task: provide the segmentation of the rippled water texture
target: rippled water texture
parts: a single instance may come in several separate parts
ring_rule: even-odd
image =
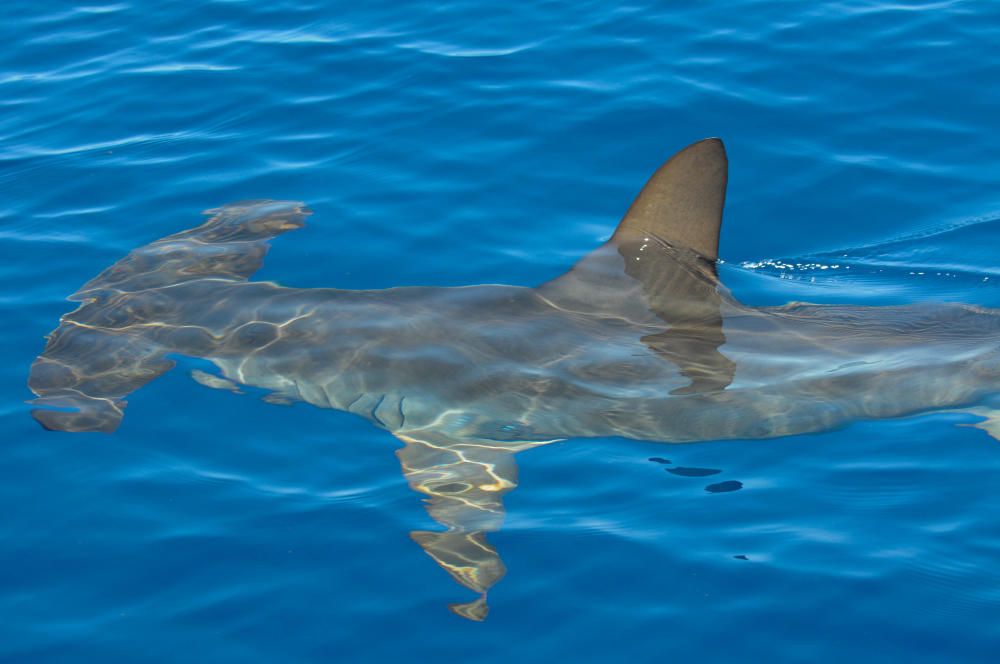
[[[410,540],[409,531],[436,528],[400,474],[393,437],[348,414],[298,404],[285,408],[195,383],[188,374],[207,368],[193,359],[129,397],[128,417],[114,435],[46,433],[28,415],[27,370],[79,286],[135,247],[197,224],[200,211],[239,199],[301,199],[315,211],[307,228],[277,240],[257,277],[299,287],[380,288],[401,285],[538,284],[559,274],[607,237],[648,174],[675,150],[705,136],[722,136],[729,150],[730,174],[719,274],[738,299],[754,306],[797,301],[886,305],[944,301],[1000,307],[999,9],[989,2],[700,3],[690,8],[599,3],[465,3],[147,2],[84,5],[8,0],[0,10],[0,264],[2,321],[0,498],[0,659],[11,662],[521,660],[994,662],[1000,640],[1000,444],[975,427],[975,415],[951,412],[865,422],[817,435],[671,446],[614,439],[576,440],[523,452],[503,531],[491,535],[509,571],[489,593],[491,614],[482,624],[463,620],[443,608],[467,595]]]

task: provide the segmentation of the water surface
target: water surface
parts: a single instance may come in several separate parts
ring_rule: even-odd
[[[7,446],[1,458],[0,653],[9,661],[383,661],[394,659],[717,661],[887,660],[992,662],[1000,639],[1000,593],[997,477],[1000,448],[963,413],[933,413],[778,440],[671,446],[607,439],[553,445],[519,454],[520,488],[507,498],[508,522],[494,537],[510,572],[490,593],[491,615],[483,624],[462,621],[443,608],[465,592],[408,540],[407,532],[434,526],[399,475],[394,439],[349,415],[300,405],[284,408],[195,384],[186,373],[203,367],[192,361],[133,395],[124,426],[112,436],[45,433],[28,415],[26,373],[76,288],[134,247],[193,225],[201,210],[248,197],[304,200],[315,210],[309,229],[280,238],[257,277],[303,287],[377,288],[401,285],[536,284],[555,276],[608,236],[646,176],[673,151],[706,135],[725,137],[732,161],[720,274],[738,298],[753,305],[806,301],[881,304],[950,301],[999,306],[1000,142],[997,126],[1000,13],[988,3],[784,3],[771,0],[669,9],[653,4],[359,3],[253,2],[4,3],[0,34],[0,235],[3,315],[0,422]]]

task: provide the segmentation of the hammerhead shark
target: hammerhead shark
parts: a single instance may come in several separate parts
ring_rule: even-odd
[[[171,369],[176,355],[208,359],[219,373],[192,372],[198,382],[223,389],[262,388],[273,403],[303,402],[358,414],[402,441],[397,454],[409,486],[425,495],[428,511],[444,532],[413,531],[410,536],[459,583],[480,594],[474,601],[449,605],[460,616],[479,621],[487,615],[486,592],[505,574],[505,566],[485,535],[499,529],[504,516],[502,497],[517,485],[516,452],[566,439],[612,437],[677,443],[726,439],[759,439],[822,431],[864,418],[888,418],[941,409],[976,409],[988,417],[981,426],[1000,439],[1000,417],[982,405],[1000,387],[1000,310],[952,303],[876,307],[796,303],[754,308],[738,302],[718,280],[716,264],[729,165],[722,141],[711,137],[679,151],[650,177],[608,241],[561,276],[539,286],[402,287],[383,290],[302,289],[251,281],[276,235],[302,227],[310,211],[301,203],[266,200],[237,202],[210,211],[207,222],[134,250],[69,296],[80,307],[64,315],[29,372],[35,418],[48,430],[113,432],[122,421],[126,396]]]

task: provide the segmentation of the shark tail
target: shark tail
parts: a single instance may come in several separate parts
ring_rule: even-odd
[[[275,201],[246,201],[207,211],[211,218],[198,227],[169,236],[135,250],[85,284],[69,300],[82,302],[79,308],[61,318],[59,327],[50,334],[44,351],[32,364],[28,386],[38,398],[30,403],[43,407],[32,411],[33,418],[49,430],[113,432],[120,424],[126,403],[124,397],[169,370],[175,364],[164,356],[172,350],[162,336],[169,323],[170,308],[166,297],[159,289],[201,279],[243,282],[260,267],[271,237],[302,226],[310,211],[300,203]],[[178,328],[182,334],[198,332]],[[188,345],[199,342],[193,335]]]

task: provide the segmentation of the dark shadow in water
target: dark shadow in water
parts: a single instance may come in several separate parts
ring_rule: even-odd
[[[667,468],[665,472],[684,477],[705,477],[721,473],[722,471],[718,469],[687,467],[676,467],[674,468]]]
[[[737,491],[743,488],[742,482],[734,480],[731,480],[709,485],[705,487],[705,491],[712,493],[721,493]]]

